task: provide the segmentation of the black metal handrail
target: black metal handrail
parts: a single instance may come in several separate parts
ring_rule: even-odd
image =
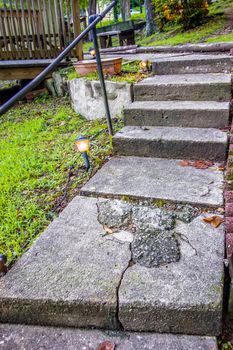
[[[15,95],[0,107],[0,116],[7,112],[14,104],[26,96],[26,94],[40,84],[46,77],[49,74],[55,70],[59,64],[82,39],[92,30],[93,42],[95,47],[98,73],[101,85],[104,101],[108,126],[109,134],[111,135],[113,134],[112,125],[109,108],[104,78],[101,61],[96,33],[96,26],[115,5],[118,0],[113,0],[105,9],[104,11],[97,15],[91,16],[89,25],[85,29],[82,33],[75,38],[45,69],[28,84],[23,88]]]

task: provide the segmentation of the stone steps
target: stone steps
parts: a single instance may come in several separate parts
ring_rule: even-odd
[[[184,56],[157,58],[152,64],[152,69],[153,73],[161,75],[166,74],[190,74],[198,73],[196,74],[205,73],[230,73],[232,64],[231,59],[228,55],[186,55]]]
[[[201,101],[136,101],[124,108],[124,119],[125,125],[146,126],[167,126],[182,127],[205,128],[226,128],[229,124],[229,114],[230,106],[229,102]]]
[[[213,168],[205,169],[199,169],[189,166],[185,167],[180,164],[181,160],[154,158],[132,157],[114,157],[99,170],[81,190],[82,195],[91,196],[100,196],[112,198],[119,198],[126,197],[145,200],[160,200],[185,203],[210,207],[221,207],[223,204],[223,172],[218,169],[217,164]]]
[[[157,157],[157,158],[188,159],[205,159],[219,161],[225,160],[227,151],[227,133],[216,129],[192,128],[162,127],[150,127],[126,126],[113,137],[113,145],[115,154],[126,156]]]
[[[212,212],[203,214],[192,207],[180,206],[164,209],[155,204],[148,206],[137,203],[80,197],[76,197],[60,215],[37,240],[34,244],[0,281],[0,322],[5,323],[84,328],[98,328],[116,330],[150,331],[164,333],[207,335],[217,336],[221,329],[223,278],[224,235],[224,225],[215,228],[203,221],[204,216],[214,215]],[[147,237],[149,227],[154,228],[145,258],[140,253],[140,244],[148,244]],[[169,241],[173,239],[173,245],[170,250]],[[161,256],[161,249],[167,253]],[[214,183],[215,192],[218,184]],[[205,178],[206,170],[201,177]],[[208,196],[215,196],[212,192]],[[136,239],[137,244],[131,242]]]
[[[5,324],[0,326],[0,341],[2,350],[37,350],[41,349],[52,350],[97,350],[99,345],[103,342],[108,341],[116,345],[118,350],[151,350],[155,349],[164,350],[217,350],[217,342],[215,337],[207,337],[161,334],[117,332],[109,332],[93,330],[85,330],[62,328],[42,327],[14,325],[9,325]]]
[[[225,101],[229,102],[231,98],[231,74],[212,74],[191,74],[169,75],[160,75],[148,78],[145,79],[134,86],[134,97],[135,101],[171,101],[175,100],[186,101]]]

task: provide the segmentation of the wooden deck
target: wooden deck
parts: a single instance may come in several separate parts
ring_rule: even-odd
[[[50,59],[39,59],[35,60],[12,60],[0,61],[0,80],[14,80],[33,79],[50,64],[54,60]],[[61,62],[60,66],[67,66],[67,61],[62,61],[64,62]]]
[[[25,1],[21,0],[4,0],[0,9],[0,80],[23,79],[32,79],[39,73],[78,35],[81,33],[81,23],[85,27],[86,23],[86,19],[80,17],[79,1],[75,0],[29,0]],[[70,58],[76,58],[81,61],[84,57],[81,42],[69,55]]]

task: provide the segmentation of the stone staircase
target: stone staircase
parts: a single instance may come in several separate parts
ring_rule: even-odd
[[[19,331],[27,347],[36,333],[41,342],[53,343],[56,348],[78,341],[87,349],[97,349],[97,342],[109,339],[117,344],[117,349],[204,350],[216,350],[217,346],[214,337],[220,334],[222,325],[224,274],[224,224],[214,227],[203,220],[214,215],[221,216],[223,205],[223,190],[224,182],[222,165],[226,158],[228,143],[226,128],[228,127],[231,95],[231,62],[229,56],[192,55],[183,57],[160,59],[153,63],[153,71],[155,75],[135,85],[134,90],[134,102],[124,110],[125,127],[113,137],[114,157],[82,188],[80,197],[76,197],[56,220],[52,223],[31,248],[0,281],[0,321],[11,325],[0,328],[5,346],[16,343]],[[47,326],[85,328],[99,328],[118,332],[69,330],[65,328],[58,330]],[[194,167],[197,159],[209,161],[207,168]],[[31,326],[17,326],[12,324],[26,324]],[[40,329],[34,325],[46,326]],[[70,345],[67,349],[76,349]]]

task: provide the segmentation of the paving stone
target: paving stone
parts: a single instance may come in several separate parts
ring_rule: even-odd
[[[24,323],[56,326],[95,327],[112,329],[117,327],[116,311],[117,305],[117,298],[116,291],[123,272],[126,268],[131,257],[129,242],[110,241],[106,239],[103,227],[97,220],[97,199],[76,197],[61,214],[40,237],[33,246],[13,267],[6,276],[0,279],[0,322]]]
[[[146,126],[184,127],[203,128],[223,128],[228,127],[230,106],[229,102],[201,101],[155,101],[135,101],[124,108],[124,117],[125,125]]]
[[[230,73],[232,64],[230,56],[224,55],[218,56],[220,55],[190,55],[188,56],[183,56],[168,58],[170,57],[155,59],[157,60],[152,63],[152,67],[154,74],[177,74],[210,73]]]
[[[197,216],[198,212],[198,208],[192,207],[194,206],[182,205],[177,205],[176,210],[174,213],[175,218],[185,223],[189,223],[190,222]]]
[[[224,192],[225,201],[229,203],[233,203],[233,191],[228,191],[228,190]]]
[[[175,221],[174,214],[158,208],[146,206],[133,206],[132,209],[132,222],[135,226],[137,231],[139,231],[150,232],[158,229],[165,230],[170,230],[174,229],[175,225]]]
[[[133,262],[138,263],[142,266],[150,268],[155,267],[177,261],[180,259],[180,252],[178,242],[174,234],[175,233],[166,232],[162,230],[154,230],[146,232],[138,231],[132,243],[132,258]]]
[[[228,140],[227,133],[219,130],[208,128],[188,128],[166,127],[150,127],[126,126],[113,136],[113,143],[114,153],[123,156],[132,156],[151,157],[177,159],[183,158],[186,159],[205,159],[219,161],[226,159],[227,148]]]
[[[118,228],[118,229],[129,225],[130,224],[131,212],[131,205],[123,201],[117,200],[108,200],[110,201],[102,200],[101,199],[97,202],[98,210],[98,221],[103,225],[105,225],[110,228]]]
[[[210,224],[203,222],[203,214],[194,219],[191,223],[187,224],[180,222],[177,225],[175,230],[180,239],[180,259],[178,262],[165,265],[158,268],[147,268],[137,264],[132,266],[127,269],[124,275],[119,292],[119,318],[125,330],[165,332],[206,335],[217,335],[221,332],[222,316],[222,304],[224,271],[223,267],[224,249],[224,224],[214,229]]]
[[[159,75],[145,79],[134,85],[134,97],[135,101],[165,101],[169,100],[196,101],[230,101],[231,97],[231,74],[181,74],[179,75]]]
[[[1,350],[57,350],[96,350],[101,343],[107,340],[117,345],[117,350],[153,350],[157,349],[162,350],[217,350],[217,345],[215,337],[204,337],[179,335],[144,333],[140,333],[112,332],[92,330],[85,330],[61,328],[38,327],[32,326],[9,325],[5,324],[0,326],[0,344]]]
[[[81,194],[89,196],[97,196],[121,198],[123,196],[131,198],[138,198],[146,200],[151,199],[155,200],[159,199],[181,203],[219,207],[223,205],[223,173],[215,168],[203,169],[197,169],[193,167],[182,167],[179,160],[173,160],[153,158],[131,157],[114,157],[102,167],[102,168],[81,190]]]

